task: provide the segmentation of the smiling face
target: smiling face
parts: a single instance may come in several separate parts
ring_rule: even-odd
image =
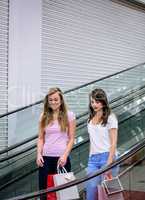
[[[61,100],[60,96],[58,92],[55,92],[55,93],[48,96],[48,103],[50,108],[54,111],[59,111],[60,109],[61,104]]]
[[[97,112],[101,110],[102,110],[103,106],[102,102],[94,99],[94,98],[91,97],[91,103],[90,101],[91,106],[95,112]]]

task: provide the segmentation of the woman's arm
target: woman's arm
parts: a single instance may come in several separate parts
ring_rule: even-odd
[[[112,163],[115,155],[117,144],[118,130],[117,128],[111,128],[109,131],[110,144],[112,144],[110,146],[109,155],[107,163],[107,165]]]
[[[63,166],[66,164],[67,158],[69,155],[72,149],[74,142],[75,135],[76,125],[76,121],[75,119],[71,121],[70,120],[68,127],[68,134],[69,140],[66,148],[64,154],[60,157],[58,161],[58,165]]]
[[[36,162],[38,166],[38,167],[42,167],[44,162],[42,155],[42,153],[44,142],[44,129],[41,128],[41,122],[39,122],[39,133],[37,143],[37,158]]]

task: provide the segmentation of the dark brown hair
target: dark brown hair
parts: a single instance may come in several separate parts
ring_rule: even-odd
[[[91,98],[95,100],[95,101],[99,101],[101,102],[103,106],[103,110],[102,123],[105,126],[107,124],[108,116],[110,115],[111,111],[111,110],[109,106],[108,100],[106,94],[104,90],[99,88],[94,89],[90,94],[89,97],[89,112],[90,112],[88,121],[92,120],[93,116],[94,118],[95,113],[91,105]]]

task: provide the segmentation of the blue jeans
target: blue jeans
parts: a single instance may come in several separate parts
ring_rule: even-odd
[[[89,158],[88,163],[87,174],[89,174],[93,173],[102,168],[106,165],[108,159],[109,153],[110,152],[103,152],[105,153],[100,153],[91,155]],[[103,179],[103,175],[102,175],[95,177],[91,179],[86,182],[86,200],[96,200],[97,198],[97,185],[101,184],[101,183]],[[112,175],[115,176],[116,176],[118,172],[118,168],[114,167],[116,168],[112,169]]]

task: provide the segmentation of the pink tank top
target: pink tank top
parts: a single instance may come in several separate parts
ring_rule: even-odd
[[[48,125],[45,129],[45,140],[43,148],[43,152],[42,154],[43,156],[60,157],[64,152],[66,148],[68,141],[68,136],[67,132],[61,132],[60,126],[57,120],[56,120],[54,121],[53,121],[52,125]],[[74,112],[68,111],[68,121],[70,122],[74,120],[75,118]]]

